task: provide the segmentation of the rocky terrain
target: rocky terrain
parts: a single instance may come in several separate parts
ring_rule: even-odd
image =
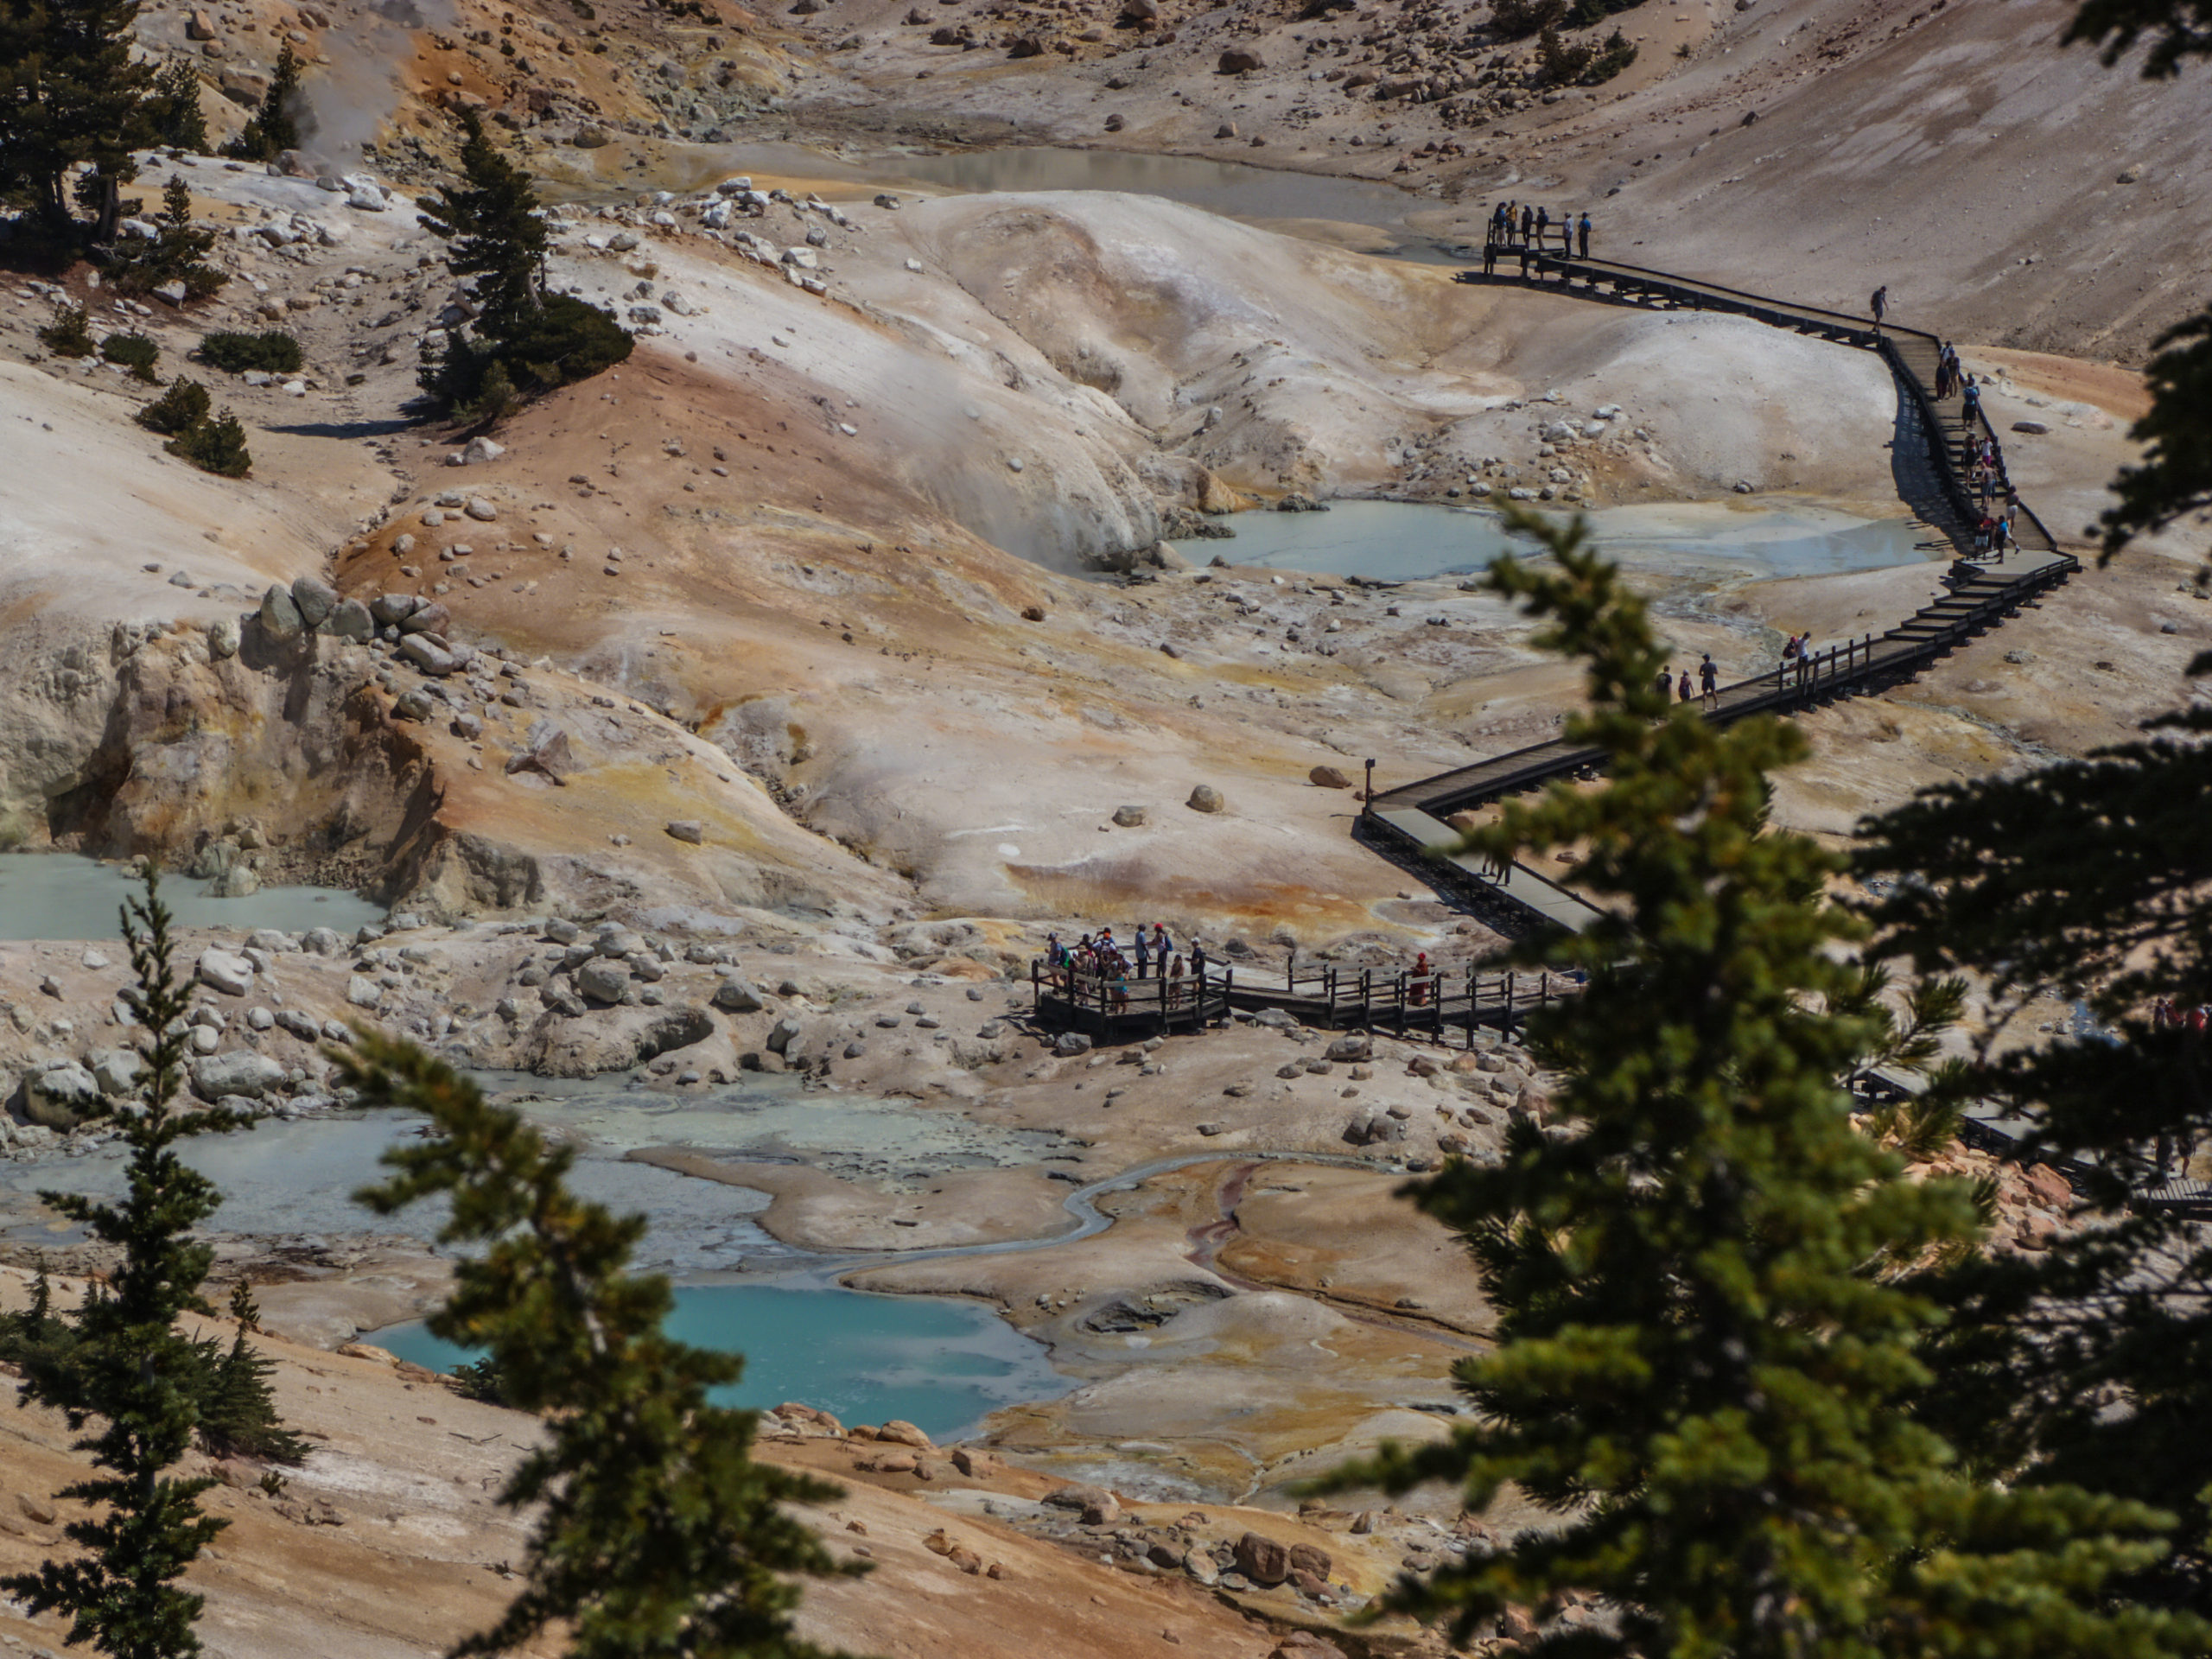
[[[1463,1520],[1448,1493],[1300,1503],[1298,1482],[1377,1442],[1439,1434],[1456,1412],[1449,1366],[1491,1329],[1454,1242],[1397,1195],[1406,1173],[1494,1152],[1513,1115],[1546,1118],[1549,1087],[1520,1048],[1308,1032],[1281,1014],[1097,1052],[1033,1024],[1027,972],[1048,935],[1157,920],[1261,983],[1298,962],[1395,974],[1418,950],[1455,972],[1497,947],[1496,924],[1350,839],[1364,760],[1384,786],[1548,738],[1580,690],[1514,613],[1459,575],[1392,584],[1239,561],[1274,512],[1359,498],[1465,508],[1489,492],[1733,543],[1792,513],[1891,533],[1924,560],[1862,569],[1636,556],[1670,650],[1760,673],[1789,632],[1878,633],[1938,592],[1948,548],[1929,524],[1894,387],[1875,359],[1752,323],[1456,283],[1408,252],[1468,234],[1498,194],[1593,208],[1604,251],[1848,308],[1885,279],[1904,315],[1957,337],[1987,386],[2022,492],[2063,537],[2098,513],[2144,395],[2130,364],[2183,307],[2211,204],[2180,156],[2206,116],[2202,83],[2149,90],[2050,43],[2063,10],[1778,0],[1619,12],[1637,60],[1599,89],[1546,86],[1487,14],[1427,5],[834,0],[484,8],[465,0],[408,27],[354,5],[149,5],[147,48],[198,66],[215,136],[237,130],[284,42],[308,63],[309,146],[277,167],[149,156],[145,184],[183,177],[230,283],[188,307],[0,260],[0,844],[24,856],[153,857],[240,909],[181,937],[195,988],[190,1092],[263,1120],[224,1154],[249,1179],[218,1228],[219,1274],[257,1286],[289,1414],[318,1448],[276,1493],[229,1467],[217,1502],[236,1524],[202,1569],[212,1653],[437,1651],[499,1605],[519,1536],[487,1494],[531,1428],[360,1341],[437,1300],[443,1258],[345,1203],[359,1116],[333,1086],[328,1050],[367,1020],[431,1045],[579,1147],[581,1177],[656,1205],[649,1263],[688,1276],[815,1273],[876,1290],[975,1299],[1046,1346],[1066,1391],[995,1412],[958,1446],[791,1405],[767,1421],[767,1451],[847,1484],[823,1529],[880,1570],[808,1594],[810,1636],[881,1654],[1415,1653],[1434,1644],[1411,1627],[1339,1628],[1398,1572],[1490,1546],[1519,1510]],[[1814,758],[1779,783],[1778,818],[1832,841],[1916,788],[2114,742],[2177,699],[2211,630],[2196,524],[2069,586],[1903,688],[1805,714]],[[454,108],[480,108],[555,200],[553,276],[639,331],[631,360],[477,435],[427,423],[412,404],[418,355],[473,312],[414,210],[449,158]],[[18,938],[0,906],[0,1251],[80,1274],[105,1264],[35,1195],[111,1179],[116,1152],[96,1110],[135,1080],[126,956],[102,917],[67,938]],[[130,419],[150,389],[35,338],[61,301],[145,334],[248,423],[254,474],[230,482],[188,468]],[[1265,163],[1234,219],[1154,195],[1061,188],[971,194],[926,174],[1016,144]],[[6,1565],[52,1547],[68,1460],[60,1423],[20,1410],[0,1440]],[[2063,1182],[1953,1152],[2000,1183],[1999,1249],[2036,1249],[2066,1218]],[[279,327],[303,343],[297,374],[226,376],[191,355],[209,331]],[[296,881],[365,893],[384,918],[365,926],[261,925],[257,899]],[[51,1650],[59,1631],[0,1606],[0,1637]],[[2009,1041],[2069,1017],[2034,1007]]]

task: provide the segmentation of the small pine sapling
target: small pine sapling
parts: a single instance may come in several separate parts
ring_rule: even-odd
[[[204,420],[186,429],[163,448],[203,471],[235,479],[249,475],[252,463],[243,424],[232,410],[226,409],[213,420]]]
[[[160,397],[140,409],[133,418],[146,429],[165,435],[176,436],[206,423],[211,415],[211,399],[207,389],[188,378],[178,377]]]
[[[152,1038],[140,1051],[149,1067],[142,1101],[111,1109],[129,1155],[127,1196],[116,1203],[66,1192],[41,1192],[44,1202],[122,1255],[105,1289],[90,1294],[74,1321],[77,1342],[65,1365],[25,1375],[23,1398],[60,1409],[73,1432],[97,1422],[98,1431],[74,1442],[100,1471],[60,1493],[93,1510],[66,1525],[65,1535],[86,1553],[0,1581],[33,1611],[69,1614],[68,1643],[90,1642],[116,1659],[183,1659],[201,1650],[194,1629],[204,1599],[175,1583],[226,1522],[201,1512],[198,1498],[214,1482],[172,1473],[194,1441],[206,1362],[175,1325],[184,1312],[212,1313],[200,1293],[213,1253],[191,1234],[220,1203],[214,1184],[184,1163],[175,1147],[181,1138],[248,1122],[219,1108],[187,1115],[177,1110],[192,995],[174,974],[170,917],[149,866],[144,898],[126,905],[123,925],[137,979],[139,1015]]]
[[[58,356],[79,359],[93,355],[98,348],[90,333],[87,312],[82,306],[59,306],[52,322],[38,330],[38,339]]]

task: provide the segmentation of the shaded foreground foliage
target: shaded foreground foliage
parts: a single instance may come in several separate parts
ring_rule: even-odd
[[[437,1131],[431,1138],[385,1154],[394,1175],[359,1198],[385,1215],[434,1194],[452,1203],[441,1240],[472,1248],[457,1266],[454,1292],[429,1325],[448,1341],[486,1349],[505,1402],[546,1417],[545,1438],[517,1470],[500,1497],[511,1508],[537,1508],[520,1593],[497,1625],[460,1643],[456,1655],[504,1653],[557,1624],[577,1659],[827,1659],[790,1628],[798,1592],[787,1575],[846,1573],[785,1506],[833,1500],[839,1489],[752,1459],[756,1414],[711,1405],[708,1391],[736,1381],[743,1362],[669,1339],[661,1328],[673,1300],[666,1279],[630,1273],[627,1264],[646,1223],[575,1198],[564,1182],[574,1153],[550,1146],[515,1112],[487,1104],[474,1084],[412,1046],[363,1031],[354,1049],[334,1055],[365,1101],[427,1113]]]
[[[1498,1321],[1497,1351],[1454,1367],[1476,1413],[1442,1444],[1385,1453],[1331,1484],[1458,1482],[1478,1510],[1510,1484],[1551,1514],[1554,1525],[1399,1587],[1389,1605],[1449,1621],[1463,1641],[1511,1605],[1555,1614],[1570,1591],[1600,1598],[1605,1615],[1552,1626],[1541,1653],[1811,1659],[1813,1656],[2146,1656],[2183,1651],[2204,1632],[2189,1619],[2105,1599],[2117,1575],[2154,1567],[2170,1518],[2148,1505],[2059,1484],[2015,1493],[1959,1469],[1950,1446],[1912,1410],[1931,1376],[1919,1350],[1942,1309],[1900,1271],[1973,1249],[1981,1225],[1976,1193],[1961,1180],[1900,1180],[1902,1160],[1854,1128],[1840,1080],[1870,1063],[1925,1068],[1961,990],[1942,981],[1898,1004],[1878,971],[1850,959],[1862,926],[1823,895],[1840,861],[1805,837],[1770,829],[1769,774],[1806,752],[1796,728],[1764,717],[1719,728],[1655,689],[1662,663],[1643,606],[1573,527],[1511,514],[1554,557],[1543,569],[1502,560],[1489,581],[1546,621],[1541,642],[1586,662],[1592,712],[1571,717],[1566,736],[1605,750],[1608,779],[1596,790],[1559,785],[1469,839],[1492,855],[1573,844],[1575,881],[1611,912],[1581,936],[1550,933],[1516,953],[1522,965],[1587,974],[1586,991],[1531,1020],[1531,1045],[1567,1078],[1553,1109],[1564,1134],[1516,1122],[1494,1168],[1459,1161],[1407,1191],[1465,1239]],[[1939,1096],[1961,1081],[1948,1070],[1929,1077]]]
[[[123,923],[151,1041],[141,1051],[149,1068],[141,1102],[116,1109],[118,1135],[129,1150],[127,1196],[115,1204],[73,1193],[41,1192],[45,1203],[121,1254],[106,1285],[93,1283],[63,1340],[54,1332],[48,1292],[39,1289],[29,1319],[9,1334],[32,1339],[24,1347],[22,1398],[60,1409],[73,1431],[98,1428],[74,1443],[99,1472],[62,1491],[93,1511],[63,1529],[84,1553],[0,1581],[34,1612],[59,1611],[70,1616],[69,1643],[89,1642],[118,1659],[177,1659],[200,1650],[193,1628],[204,1599],[175,1584],[226,1522],[202,1513],[198,1500],[213,1481],[171,1474],[202,1425],[201,1406],[212,1381],[209,1354],[175,1328],[183,1313],[213,1313],[200,1293],[213,1253],[191,1236],[220,1201],[213,1183],[183,1162],[175,1147],[182,1137],[236,1127],[245,1120],[223,1109],[178,1112],[191,992],[173,973],[169,915],[149,870],[145,897],[127,905]]]

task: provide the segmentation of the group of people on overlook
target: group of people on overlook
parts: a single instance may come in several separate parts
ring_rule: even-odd
[[[1202,941],[1192,938],[1187,957],[1175,950],[1173,939],[1164,924],[1138,925],[1126,950],[1116,938],[1110,925],[1082,936],[1074,946],[1066,945],[1056,932],[1047,936],[1046,966],[1071,994],[1080,980],[1102,991],[1107,1002],[1116,1009],[1128,1007],[1129,979],[1163,981],[1166,997],[1172,1003],[1192,989],[1203,986],[1209,962]]]
[[[1554,222],[1548,207],[1510,201],[1497,202],[1486,227],[1485,247],[1489,252],[1503,248],[1543,251],[1556,225],[1559,252],[1588,258],[1593,223],[1586,210],[1578,219],[1566,212]]]

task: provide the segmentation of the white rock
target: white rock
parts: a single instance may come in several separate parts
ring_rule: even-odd
[[[195,964],[195,976],[199,982],[226,995],[244,995],[251,987],[255,969],[245,957],[213,946],[201,953]]]
[[[349,977],[346,994],[348,1002],[356,1007],[374,1008],[379,1005],[383,991],[375,980],[368,976],[357,974]]]

